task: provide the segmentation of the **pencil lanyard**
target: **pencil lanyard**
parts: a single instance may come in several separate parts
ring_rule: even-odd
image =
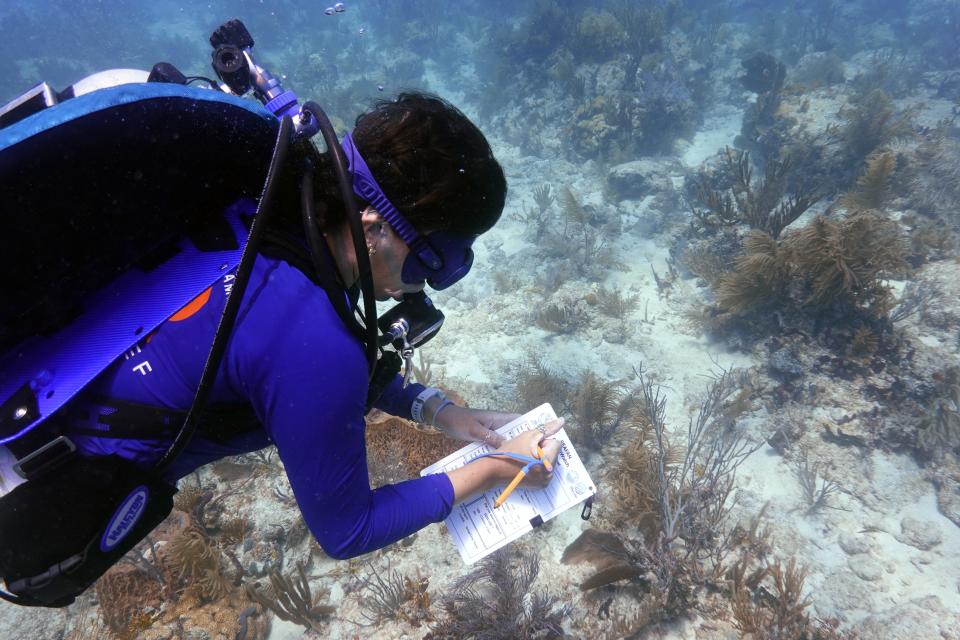
[[[539,458],[511,452],[489,452],[476,457],[478,458],[500,456],[506,457],[526,463],[518,472],[500,495],[494,502],[494,508],[500,507],[514,490],[526,476],[532,468],[538,465],[543,465],[548,471],[552,471],[552,466],[549,461],[545,459],[542,449],[538,446],[538,452]]]

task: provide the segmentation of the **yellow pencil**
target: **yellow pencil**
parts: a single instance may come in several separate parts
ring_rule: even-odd
[[[494,508],[500,507],[506,500],[513,491],[525,477],[526,473],[523,469],[521,469],[496,500],[495,499]]]
[[[548,473],[554,471],[551,462],[547,459],[546,459],[544,451],[538,445],[537,450],[538,457],[542,459],[544,467]]]
[[[520,470],[507,486],[501,494],[495,501],[494,508],[497,508],[501,506],[524,478],[527,472],[525,468]],[[544,467],[548,472],[552,472],[552,465],[549,460],[545,458],[545,453],[538,445],[537,450],[537,455],[543,462]]]

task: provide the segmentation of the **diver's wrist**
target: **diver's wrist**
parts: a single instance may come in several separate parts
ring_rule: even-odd
[[[413,420],[418,423],[429,424],[436,410],[443,401],[447,400],[446,396],[441,389],[434,387],[427,387],[416,397],[411,406],[411,416]]]

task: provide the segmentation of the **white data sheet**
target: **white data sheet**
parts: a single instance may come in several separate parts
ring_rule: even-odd
[[[545,489],[533,489],[517,488],[499,508],[494,508],[494,503],[506,485],[472,497],[458,504],[444,521],[462,558],[467,564],[471,564],[523,535],[545,521],[594,495],[597,490],[563,428],[553,437],[561,442],[561,449],[554,468],[554,477]],[[421,475],[451,471],[464,465],[482,454],[493,451],[492,447],[482,443],[472,443],[422,470]],[[496,431],[507,439],[557,418],[550,404],[544,404]]]

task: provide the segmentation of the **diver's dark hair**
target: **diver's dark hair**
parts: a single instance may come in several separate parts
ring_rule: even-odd
[[[506,197],[506,181],[503,172],[482,132],[459,110],[439,97],[417,92],[406,92],[391,100],[378,101],[371,110],[357,117],[353,139],[386,196],[417,229],[423,231],[443,230],[469,235],[478,235],[490,229],[500,217]],[[335,226],[346,218],[333,168],[327,154],[320,154],[310,141],[300,141],[293,146],[282,192],[292,197],[280,204],[279,222],[295,233],[300,224],[298,203],[292,196],[299,192],[299,182],[305,162],[310,161],[316,167],[314,188],[318,218],[325,229]]]
[[[506,182],[503,171],[483,134],[461,111],[441,98],[423,93],[400,93],[395,100],[378,101],[371,110],[357,118],[352,136],[365,161],[388,198],[413,225],[421,231],[444,230],[467,235],[478,235],[490,229],[500,217],[506,197]]]

